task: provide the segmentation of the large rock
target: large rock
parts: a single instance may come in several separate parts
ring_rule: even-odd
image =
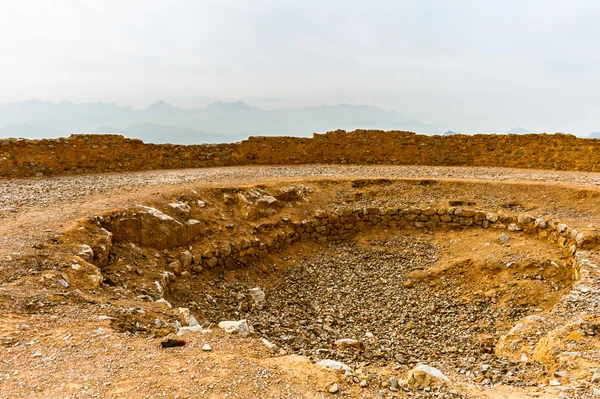
[[[93,258],[90,262],[100,267],[104,266],[108,264],[109,255],[112,249],[112,244],[113,234],[109,231],[103,228],[97,227],[93,232],[93,236],[90,241],[89,245],[92,251]]]
[[[250,332],[250,328],[248,324],[247,325],[247,320],[243,319],[238,321],[221,321],[217,326],[222,329],[226,332],[232,334],[247,334]]]
[[[203,224],[199,221],[194,219],[189,219],[189,220],[185,222],[187,240],[188,242],[193,240],[200,236],[203,228]]]
[[[182,272],[182,265],[180,261],[177,260],[172,262],[169,265],[170,270],[177,276],[180,276]]]
[[[276,344],[272,343],[266,339],[265,338],[261,338],[262,343],[270,350],[274,352],[276,352],[280,350],[280,349]]]
[[[114,240],[119,241],[126,241],[138,243],[141,243],[141,230],[140,219],[137,214],[124,214],[120,215],[115,215],[107,219],[103,224],[104,227],[114,235]]]
[[[180,260],[183,270],[189,270],[192,263],[193,258],[192,254],[188,251],[185,251],[180,254]]]
[[[78,256],[73,257],[71,266],[65,266],[62,271],[63,278],[72,288],[93,289],[99,288],[102,284],[103,278],[99,268],[95,265]]]
[[[344,339],[339,339],[334,342],[334,346],[344,349],[353,348],[358,350],[362,350],[364,348],[363,344],[359,341],[355,339],[347,338],[342,338]]]
[[[600,236],[596,230],[592,229],[584,229],[576,234],[575,239],[578,248],[585,249],[595,249],[598,245],[600,241]]]
[[[92,248],[88,245],[87,244],[84,244],[80,245],[80,251],[77,255],[89,262],[93,262],[94,253]]]
[[[219,252],[222,257],[226,257],[230,255],[232,252],[232,248],[230,244],[228,243],[225,244],[219,248]]]
[[[175,210],[182,214],[186,214],[190,212],[191,211],[191,207],[187,204],[182,202],[178,202],[176,203],[170,203],[169,206]]]
[[[409,371],[407,382],[409,386],[427,388],[431,387],[444,385],[450,382],[449,378],[444,375],[439,369],[429,366],[422,364]]]
[[[256,287],[249,290],[251,296],[257,309],[262,309],[264,305],[265,301],[265,297],[266,297],[264,292],[260,287]]]
[[[121,214],[117,214],[110,217],[103,221],[103,226],[113,234],[116,241],[127,241],[160,249],[164,249],[180,245],[186,241],[186,228],[182,223],[167,215],[157,209],[151,207],[139,205],[139,212],[131,211]],[[101,244],[108,248],[109,241],[113,239],[109,232],[105,231]],[[99,251],[96,245],[89,243],[96,255],[104,251]]]
[[[177,246],[184,243],[186,239],[186,226],[182,223],[154,208],[143,206],[144,211],[139,213],[141,233],[140,234],[140,244],[144,246],[149,246],[158,249],[165,249]]]
[[[200,325],[188,308],[183,308],[179,307],[178,310],[181,321],[184,325],[185,326],[195,327]]]

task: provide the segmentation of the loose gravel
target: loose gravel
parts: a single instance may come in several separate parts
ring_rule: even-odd
[[[269,179],[313,177],[350,178],[354,177],[373,178],[419,178],[428,177],[442,179],[467,179],[500,181],[515,180],[572,184],[587,187],[600,187],[600,173],[588,173],[511,169],[507,168],[410,166],[351,166],[329,165],[301,165],[299,166],[262,166],[149,171],[105,174],[90,174],[75,176],[60,176],[56,177],[0,180],[0,218],[4,211],[17,210],[21,207],[46,207],[75,202],[85,197],[104,193],[113,190],[121,190],[132,191],[139,187],[178,185],[190,183],[218,183],[226,181],[264,181]]]
[[[426,281],[410,279],[409,273],[431,268],[438,259],[438,249],[429,239],[406,235],[386,240],[372,240],[367,247],[348,241],[328,244],[324,249],[282,269],[265,281],[266,302],[256,307],[246,282],[221,279],[213,282],[188,299],[194,302],[193,309],[201,319],[214,323],[224,320],[248,319],[259,336],[275,344],[286,352],[309,356],[312,360],[333,359],[354,366],[366,363],[381,366],[390,365],[405,371],[420,363],[456,371],[483,385],[490,385],[500,382],[515,385],[526,385],[521,364],[493,356],[494,345],[502,333],[497,326],[512,323],[534,312],[534,306],[506,307],[500,309],[489,299],[466,300],[462,298],[468,287],[451,274],[437,276],[436,288],[432,289]],[[537,373],[536,365],[529,365],[527,373]],[[335,342],[342,339],[357,340],[346,342]],[[190,302],[178,305],[190,306]]]

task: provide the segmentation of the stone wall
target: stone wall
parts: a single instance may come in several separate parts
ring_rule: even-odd
[[[176,275],[183,273],[200,273],[205,269],[219,266],[236,268],[277,252],[298,242],[315,242],[322,243],[349,238],[369,228],[414,229],[441,230],[475,228],[519,231],[552,241],[572,256],[575,280],[580,280],[580,264],[587,262],[581,255],[588,250],[597,249],[599,236],[593,231],[578,231],[552,218],[537,218],[527,214],[513,215],[486,212],[458,207],[427,208],[411,207],[406,209],[394,208],[370,208],[338,210],[334,212],[316,211],[314,217],[300,221],[282,218],[274,222],[258,223],[249,232],[251,237],[228,242],[212,242],[186,255],[191,261],[179,263],[172,272]],[[177,220],[153,208],[146,208],[105,215],[98,220],[100,226],[113,234],[116,241],[132,242],[161,249],[181,247],[207,236],[193,220]]]
[[[128,139],[118,135],[72,135],[68,138],[36,140],[16,139],[0,139],[0,177],[20,177],[125,171],[165,169],[193,168],[228,165],[232,163],[233,146],[229,144],[217,144],[195,145],[147,144],[137,139]]]
[[[136,139],[128,139],[118,135],[73,135],[68,138],[37,140],[13,139],[0,139],[0,177],[18,177],[159,169],[194,168],[215,166],[293,164],[397,164],[491,166],[567,170],[600,171],[600,140],[577,138],[571,135],[555,134],[523,135],[427,136],[397,131],[366,131],[358,130],[353,132],[337,131],[315,135],[311,138],[275,137],[252,137],[240,143],[208,145],[194,145],[146,144]]]

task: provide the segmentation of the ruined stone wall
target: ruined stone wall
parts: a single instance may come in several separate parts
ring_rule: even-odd
[[[35,140],[15,139],[0,139],[0,177],[19,177],[124,171],[162,169],[193,168],[230,165],[233,146],[229,144],[218,144],[194,145],[148,144],[136,139],[128,139],[118,135],[72,135],[67,138]]]
[[[314,135],[313,139],[282,137],[252,137],[238,146],[237,153],[238,162],[260,164],[346,163],[351,164],[393,164],[495,166],[547,169],[592,171],[600,170],[600,140],[577,138],[571,135],[556,134],[502,135],[477,135],[429,136],[397,131],[370,131],[359,130],[351,132],[338,131]]]
[[[572,257],[573,277],[582,284],[587,283],[587,270],[581,267],[589,262],[585,256],[586,251],[597,249],[599,236],[596,232],[588,230],[578,231],[550,217],[535,217],[527,214],[511,215],[500,213],[493,213],[457,207],[425,208],[411,207],[407,208],[366,208],[337,210],[333,212],[317,210],[312,218],[296,221],[287,218],[257,224],[249,231],[250,237],[224,242],[205,242],[203,246],[190,252],[186,250],[189,262],[175,262],[172,271],[175,275],[200,273],[204,270],[219,266],[236,268],[277,252],[298,242],[314,242],[323,243],[349,238],[371,228],[442,230],[459,230],[469,228],[496,229],[500,231],[520,231],[554,243]],[[160,249],[173,249],[191,244],[207,234],[195,220],[179,221],[153,208],[146,207],[105,215],[97,220],[114,241],[131,242]],[[92,245],[94,260],[98,252],[105,252],[107,246],[100,250]],[[99,267],[106,263],[95,261]]]
[[[68,138],[38,140],[0,139],[0,177],[17,177],[159,169],[194,168],[215,166],[287,164],[399,164],[489,166],[567,170],[600,171],[600,140],[579,138],[569,135],[481,135],[427,136],[406,132],[363,131],[358,130],[352,132],[338,131],[315,135],[311,138],[275,137],[253,137],[239,143],[194,145],[147,144],[137,139],[128,139],[118,135],[73,135]]]

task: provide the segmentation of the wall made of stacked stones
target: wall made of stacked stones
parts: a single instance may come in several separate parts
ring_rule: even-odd
[[[574,257],[574,276],[579,278],[578,270],[583,258],[574,256],[582,251],[595,247],[598,243],[596,233],[582,232],[570,228],[556,219],[537,217],[525,214],[514,215],[491,213],[459,207],[427,208],[412,207],[403,209],[395,208],[369,208],[337,210],[333,212],[316,211],[314,217],[299,221],[283,218],[273,222],[260,223],[254,226],[250,232],[250,237],[228,242],[214,242],[204,247],[195,249],[191,254],[193,261],[189,266],[189,270],[174,270],[175,275],[185,271],[192,273],[200,273],[205,269],[219,266],[236,268],[282,250],[298,242],[312,242],[323,243],[349,238],[371,228],[443,230],[474,228],[492,229],[514,232],[521,231],[539,238],[549,240]],[[143,245],[139,240],[140,232],[131,230],[131,220],[137,217],[135,213],[130,215],[121,213],[104,217],[104,226],[113,232],[116,240],[136,242]],[[194,225],[183,221],[182,226],[188,226],[188,231],[173,230],[172,237],[164,237],[171,247],[179,247],[192,243],[199,237],[206,237],[203,231],[191,230]],[[117,220],[128,220],[127,225],[116,223]]]
[[[21,177],[74,174],[122,171],[223,166],[232,163],[231,157],[233,148],[231,144],[207,145],[190,145],[148,144],[136,139],[127,139],[119,135],[73,135],[67,138],[36,140],[14,139],[0,139],[0,177]]]
[[[429,136],[397,131],[370,131],[358,130],[353,132],[337,131],[315,135],[311,138],[275,137],[253,137],[239,143],[194,145],[147,144],[135,139],[128,139],[118,135],[73,135],[68,138],[42,140],[0,139],[0,177],[19,177],[124,171],[242,165],[312,164],[400,164],[462,166],[488,166],[589,171],[600,171],[600,139],[583,139],[561,134],[517,135],[479,135]]]

